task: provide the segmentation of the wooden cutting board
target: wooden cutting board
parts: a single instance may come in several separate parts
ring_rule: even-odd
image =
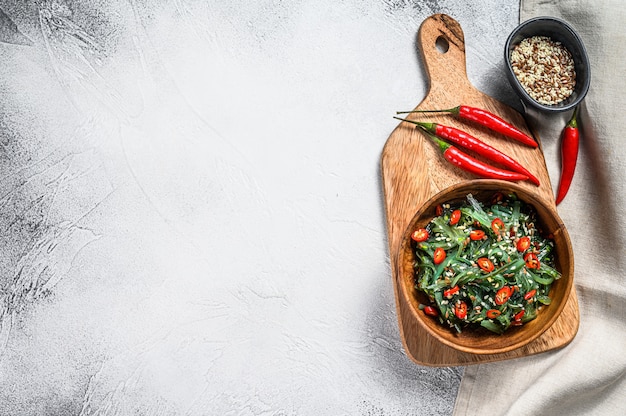
[[[563,347],[573,339],[578,329],[579,317],[577,297],[573,287],[568,301],[561,315],[553,326],[537,339],[524,347],[506,353],[487,355],[478,355],[461,352],[438,342],[413,321],[409,319],[408,307],[398,295],[398,255],[402,236],[415,213],[426,201],[440,191],[458,183],[476,178],[450,165],[431,141],[412,125],[400,121],[388,139],[382,151],[381,164],[391,265],[401,337],[408,356],[418,364],[436,366],[448,366],[465,365],[515,358],[544,352]],[[485,109],[500,116],[536,138],[540,146],[536,148],[531,148],[447,114],[409,114],[405,118],[439,123],[460,128],[501,150],[520,162],[542,182],[539,188],[528,181],[520,184],[531,190],[537,197],[554,206],[554,197],[539,138],[531,133],[522,115],[512,108],[481,92],[471,85],[467,77],[464,35],[460,24],[448,15],[436,14],[425,20],[419,29],[418,42],[429,81],[429,88],[426,96],[415,109],[448,109],[462,104]]]

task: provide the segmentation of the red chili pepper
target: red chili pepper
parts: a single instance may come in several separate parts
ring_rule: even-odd
[[[504,286],[496,292],[495,298],[495,302],[497,305],[501,305],[507,302],[510,297],[512,293],[512,289],[508,286]]]
[[[486,272],[490,272],[494,270],[495,267],[491,260],[485,257],[484,257],[477,259],[477,263],[479,267],[479,268]]]
[[[513,316],[514,321],[521,321],[521,320],[525,314],[525,310],[521,310]]]
[[[519,239],[516,245],[516,247],[519,252],[523,252],[527,250],[530,246],[531,240],[530,242],[530,237],[526,236],[524,236]]]
[[[577,161],[579,144],[579,132],[577,118],[578,106],[563,131],[561,145],[561,175],[555,203],[558,204],[565,198],[571,184],[574,174]]]
[[[500,234],[505,227],[503,220],[497,217],[495,218],[494,218],[491,224],[492,231],[496,234]]]
[[[534,148],[538,147],[536,141],[515,127],[498,116],[488,111],[470,106],[461,105],[450,109],[440,110],[418,110],[398,112],[396,114],[419,113],[446,112],[457,116],[463,119],[470,120],[512,139],[516,140],[524,144]]]
[[[530,269],[539,269],[540,267],[540,261],[535,253],[531,252],[529,253],[528,253],[524,256],[524,260],[526,264],[526,267]]]
[[[492,319],[494,319],[500,316],[501,315],[501,311],[497,309],[491,309],[486,312],[486,314],[487,318]]]
[[[475,241],[483,239],[485,236],[485,232],[482,230],[471,230],[469,236],[472,241]]]
[[[396,117],[394,118],[414,124],[429,132],[438,136],[466,149],[471,150],[491,161],[497,163],[510,170],[521,173],[528,176],[529,180],[539,187],[539,180],[518,162],[509,156],[497,149],[467,133],[461,130],[456,128],[434,123],[419,122]]]
[[[524,295],[524,299],[527,300],[531,300],[535,295],[537,291],[536,289],[532,289]]]
[[[454,312],[457,318],[462,319],[466,318],[467,314],[467,304],[463,301],[459,301],[455,304],[454,311]]]
[[[491,198],[491,204],[494,205],[499,203],[503,201],[504,199],[504,195],[502,192],[498,191],[499,192],[494,193],[492,197]]]
[[[422,228],[415,230],[411,235],[412,239],[417,242],[421,242],[425,241],[429,238],[429,234],[427,230],[423,228]]]
[[[451,214],[450,216],[449,223],[451,225],[457,225],[461,217],[461,212],[459,209],[455,209]]]
[[[458,285],[455,285],[455,286],[444,291],[443,295],[445,296],[443,297],[449,298],[460,291],[460,289]]]
[[[423,310],[424,310],[424,313],[430,316],[434,316],[434,317],[438,316],[438,312],[434,307],[430,306],[425,306]]]
[[[433,258],[434,264],[439,264],[443,262],[446,257],[446,253],[444,249],[441,247],[437,247],[434,252],[434,254]]]
[[[512,181],[518,181],[527,180],[529,177],[520,173],[498,168],[487,164],[463,152],[454,146],[440,139],[431,133],[425,132],[438,145],[447,161],[463,169],[480,177],[492,179],[498,179]]]

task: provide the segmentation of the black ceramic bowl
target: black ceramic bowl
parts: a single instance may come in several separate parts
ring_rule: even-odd
[[[509,82],[524,104],[544,112],[563,112],[572,109],[582,101],[587,93],[590,83],[590,65],[584,45],[580,37],[567,22],[553,17],[536,17],[521,23],[508,37],[505,47],[505,60]],[[526,91],[513,72],[511,61],[511,54],[515,46],[525,39],[534,36],[548,36],[554,41],[560,42],[572,55],[576,73],[576,83],[573,93],[563,101],[552,105],[543,104],[533,99]]]

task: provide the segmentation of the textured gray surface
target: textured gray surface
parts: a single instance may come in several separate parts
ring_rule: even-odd
[[[501,67],[503,41],[518,19],[518,1],[431,1],[211,2],[184,0],[167,1],[0,1],[0,178],[0,414],[92,415],[319,414],[408,415],[451,414],[462,368],[427,368],[414,365],[404,355],[399,337],[389,267],[378,163],[383,144],[395,125],[394,111],[413,107],[425,96],[426,84],[415,42],[421,20],[436,12],[448,13],[462,23],[466,36],[469,79],[481,90],[515,105]]]

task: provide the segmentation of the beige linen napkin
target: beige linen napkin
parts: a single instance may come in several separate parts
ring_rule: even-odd
[[[582,137],[576,174],[568,195],[557,208],[570,233],[575,255],[575,284],[580,306],[581,321],[578,334],[570,345],[560,350],[521,359],[466,367],[455,405],[454,415],[626,415],[626,212],[626,187],[624,182],[626,171],[626,60],[623,50],[626,40],[626,12],[620,0],[573,0],[563,1],[521,0],[520,21],[543,15],[559,17],[569,22],[583,38],[592,64],[592,77],[590,90],[581,111]],[[553,187],[557,187],[560,167],[559,144],[560,130],[570,113],[557,117],[529,118],[539,130]]]

